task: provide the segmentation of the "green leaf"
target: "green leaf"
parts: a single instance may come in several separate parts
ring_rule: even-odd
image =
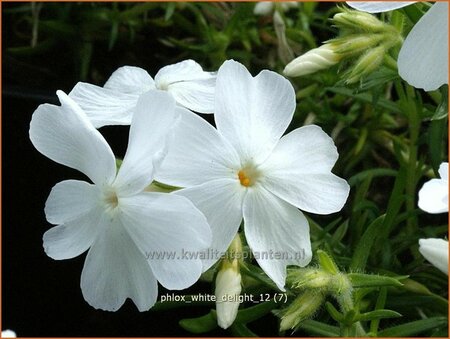
[[[319,249],[316,253],[320,266],[327,272],[331,274],[335,275],[339,273],[339,269],[338,268],[331,257],[325,252]]]
[[[357,317],[357,321],[369,321],[378,319],[391,318],[396,318],[401,317],[403,316],[399,313],[391,310],[381,309],[383,310],[376,310],[369,312],[361,314]]]
[[[370,169],[362,171],[356,174],[349,178],[348,182],[351,187],[355,186],[366,179],[366,178],[370,176],[372,178],[376,177],[391,176],[395,177],[397,175],[397,171],[392,169],[382,168],[372,168],[374,169]]]
[[[210,313],[200,317],[196,318],[183,319],[179,321],[179,325],[184,329],[192,333],[198,334],[203,333],[209,332],[217,328],[217,324],[216,311],[211,309]]]
[[[231,326],[229,329],[234,336],[241,337],[258,337],[254,332],[249,329],[246,325],[235,321]]]
[[[249,276],[255,279],[274,290],[279,291],[278,287],[276,285],[260,268],[250,264],[245,264],[241,262],[240,264],[241,274],[244,274]]]
[[[410,5],[401,9],[406,15],[413,24],[416,24],[424,14],[423,11],[420,10],[418,6],[414,5]]]
[[[378,287],[387,286],[393,286],[400,287],[404,285],[398,280],[406,279],[409,276],[392,277],[376,275],[365,274],[359,273],[350,273],[347,275],[350,280],[354,288]]]
[[[447,124],[446,120],[433,120],[430,124],[428,131],[428,147],[431,163],[434,170],[437,175],[438,173],[438,169],[442,161],[443,151],[444,142],[447,142],[444,136],[447,129]]]
[[[264,302],[254,306],[239,310],[236,319],[237,322],[245,324],[246,323],[254,321],[258,319],[271,312],[277,305],[278,304],[273,301],[268,301],[270,302]]]
[[[434,329],[438,327],[442,327],[447,326],[448,321],[446,317],[433,317],[431,318],[423,319],[407,323],[389,328],[379,332],[378,335],[380,337],[401,337],[414,336],[423,332]]]
[[[176,7],[176,3],[174,2],[168,2],[167,5],[165,13],[164,18],[165,21],[169,21],[173,15]]]
[[[385,215],[381,215],[381,216],[374,220],[367,228],[360,240],[354,252],[351,263],[350,268],[351,271],[361,271],[365,269],[372,247],[375,241],[375,239],[378,235],[380,226],[384,221]]]
[[[348,230],[349,222],[347,219],[346,221],[341,224],[336,230],[332,236],[330,243],[331,248],[335,248],[338,243],[343,239],[346,234]]]
[[[343,314],[338,311],[330,302],[326,302],[325,305],[326,310],[327,310],[330,315],[336,322],[340,323],[344,322],[345,318]]]
[[[435,120],[440,120],[446,118],[448,115],[448,88],[446,85],[447,89],[446,91],[441,91],[442,95],[441,102],[438,106],[432,118],[430,119]]]
[[[314,335],[326,337],[339,337],[340,333],[340,331],[338,327],[326,324],[318,321],[312,320],[306,320],[302,322],[301,322],[298,328],[300,328],[309,333]]]
[[[363,93],[355,94],[353,90],[347,88],[341,87],[329,87],[325,90],[335,93],[344,95],[369,104],[373,104],[373,96],[368,93]],[[385,109],[393,113],[401,113],[400,108],[393,102],[389,100],[383,99],[385,98],[380,98],[377,102],[377,106]]]

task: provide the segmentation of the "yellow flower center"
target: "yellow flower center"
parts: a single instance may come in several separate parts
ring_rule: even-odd
[[[118,199],[117,195],[115,191],[112,190],[106,194],[105,197],[105,201],[108,207],[112,209],[115,209],[118,205]]]
[[[242,170],[241,169],[238,173],[238,175],[241,185],[247,187],[251,185],[251,181],[250,178],[247,177],[246,173]]]
[[[260,174],[254,166],[247,166],[238,171],[238,177],[240,182],[242,186],[246,187],[253,186],[257,180],[260,176]]]

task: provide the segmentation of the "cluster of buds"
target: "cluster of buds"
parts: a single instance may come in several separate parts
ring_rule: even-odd
[[[323,304],[327,295],[333,295],[340,304],[345,303],[344,308],[352,308],[352,300],[348,298],[352,293],[352,285],[349,279],[345,274],[340,272],[332,259],[324,252],[319,250],[316,254],[319,264],[319,268],[298,268],[288,271],[287,284],[292,290],[299,291],[297,298],[286,308],[277,314],[281,317],[280,327],[280,331],[292,329],[296,329],[301,322],[312,317]]]
[[[381,21],[374,16],[370,14],[353,10],[343,9],[342,12],[335,14],[332,20],[335,26],[339,28],[341,33],[339,37],[327,41],[320,47],[313,49],[298,57],[285,66],[284,73],[287,76],[296,77],[314,73],[323,70],[327,69],[343,61],[351,60],[351,66],[344,75],[347,84],[355,83],[375,70],[382,64],[388,51],[394,46],[402,42],[402,38],[400,32],[394,27]]]

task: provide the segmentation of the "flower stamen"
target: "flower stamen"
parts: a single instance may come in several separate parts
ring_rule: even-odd
[[[240,181],[241,185],[247,187],[251,185],[251,181],[250,178],[247,177],[246,173],[242,170],[241,169],[238,173],[238,177]]]
[[[110,209],[115,209],[118,205],[118,199],[117,194],[113,191],[112,191],[108,193],[105,198],[105,201],[108,207],[112,208]]]

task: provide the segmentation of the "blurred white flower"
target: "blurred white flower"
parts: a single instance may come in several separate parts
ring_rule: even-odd
[[[436,2],[423,16],[416,24],[410,32],[404,42],[399,54],[397,62],[400,76],[411,85],[417,88],[422,88],[426,91],[436,90],[442,85],[448,83],[448,1]],[[356,9],[372,13],[388,11],[406,6],[415,2],[387,2],[374,1],[372,2],[347,2],[348,5]]]
[[[148,253],[171,251],[178,253],[183,250],[204,250],[210,243],[211,234],[205,218],[186,198],[174,195],[143,191],[150,183],[164,156],[166,137],[178,114],[186,110],[176,106],[174,99],[165,93],[153,91],[145,94],[139,98],[131,124],[128,147],[125,157],[118,173],[113,152],[103,137],[92,125],[80,107],[63,92],[57,91],[62,106],[45,104],[39,106],[33,115],[30,127],[30,139],[37,150],[54,161],[78,170],[86,175],[94,184],[76,180],[66,180],[55,185],[48,198],[45,208],[46,219],[56,225],[44,234],[44,248],[47,255],[57,260],[73,258],[89,249],[81,276],[81,288],[85,300],[95,308],[111,311],[117,311],[128,298],[132,299],[140,311],[148,310],[157,300],[157,280],[168,289],[181,289],[190,286],[199,278],[202,268],[201,260],[181,260],[163,257],[149,258]]]
[[[276,73],[265,70],[253,78],[245,67],[231,59],[222,65],[218,72],[215,99],[215,119],[217,130],[196,114],[183,114],[170,145],[168,153],[156,178],[161,182],[185,188],[175,193],[188,197],[206,216],[213,232],[212,249],[224,253],[236,234],[243,218],[246,239],[260,266],[281,290],[285,290],[286,266],[290,264],[304,266],[310,262],[312,256],[308,221],[298,208],[312,213],[327,214],[339,211],[346,201],[349,191],[348,183],[330,172],[339,155],[331,138],[322,131],[320,127],[312,125],[299,128],[282,137],[293,117],[296,105],[294,89],[288,80]],[[204,263],[207,270],[218,258],[208,258]],[[273,252],[280,254],[274,257],[267,256]]]
[[[431,238],[426,239],[419,239],[419,252],[432,264],[437,268],[444,273],[448,275],[448,264],[449,256],[448,252],[449,250],[448,245],[448,241],[441,239]]]
[[[160,90],[169,92],[179,105],[200,113],[212,113],[214,108],[214,93],[216,73],[205,72],[199,64],[192,60],[187,60],[161,68],[157,73],[154,80],[143,68],[128,66],[121,67],[114,72],[102,88],[88,83],[79,82],[72,90],[69,95],[84,111],[93,124],[97,128],[107,125],[129,125],[137,102],[140,95],[150,90]]]
[[[419,191],[419,197],[418,204],[419,208],[429,213],[433,213],[434,214],[447,212],[449,211],[448,204],[448,189],[449,191],[448,182],[448,163],[444,162],[439,166],[439,171],[440,178],[432,179],[424,184],[422,188]]]
[[[14,331],[10,330],[5,330],[1,332],[1,337],[4,338],[16,338],[16,333]]]
[[[280,2],[282,1],[274,2],[267,1],[263,1],[261,2],[257,2],[254,8],[254,14],[257,15],[263,16],[272,14],[275,9],[275,6],[278,6],[281,10],[285,12],[292,8],[297,8],[298,6],[298,2],[294,1],[286,1]]]
[[[219,270],[216,279],[215,290],[217,318],[218,324],[221,328],[226,329],[233,323],[237,315],[239,306],[239,298],[241,291],[241,275],[237,267],[230,265]]]

